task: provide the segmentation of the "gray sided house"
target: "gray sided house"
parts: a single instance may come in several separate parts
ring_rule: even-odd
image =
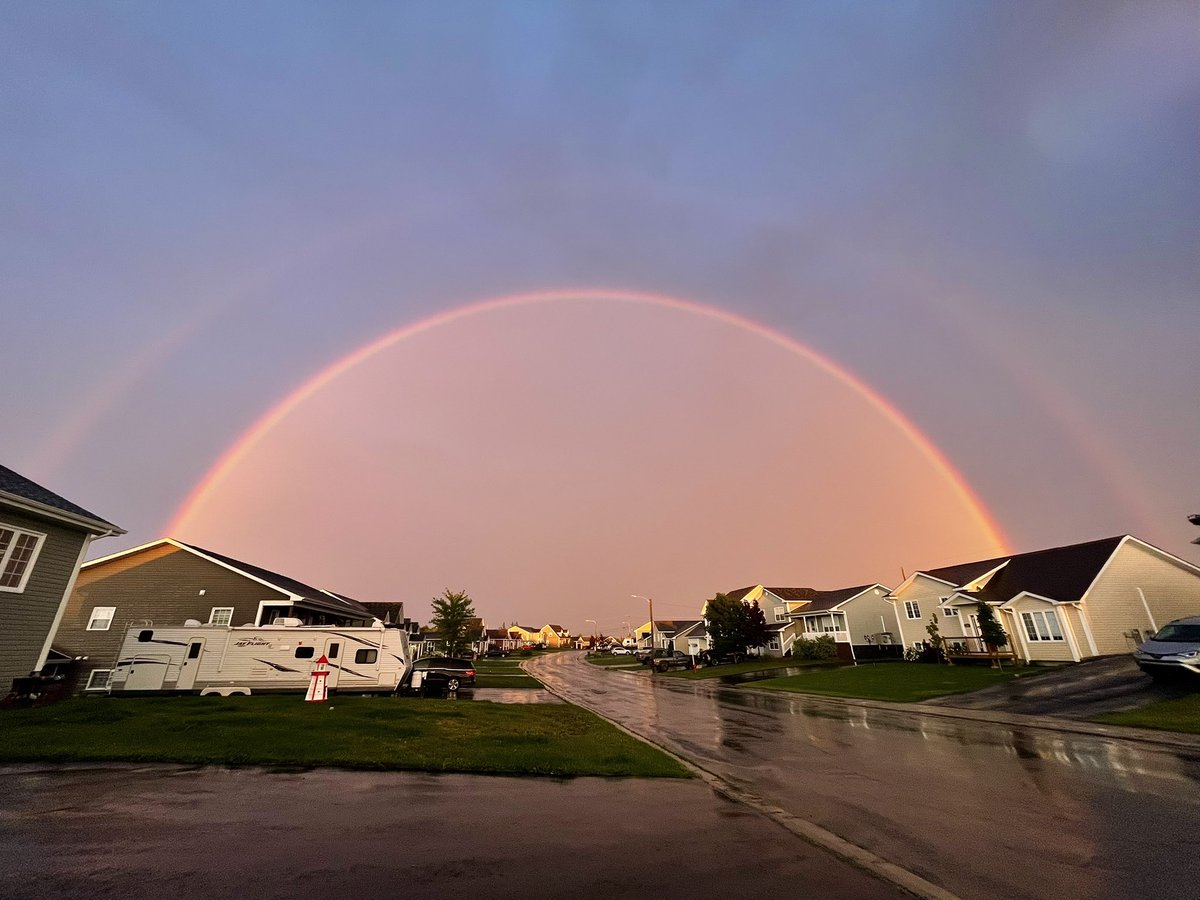
[[[6,467],[0,466],[0,697],[7,693],[14,679],[41,670],[49,655],[51,639],[91,541],[97,537],[124,534],[123,530]]]
[[[183,626],[188,620],[217,625],[265,625],[282,618],[296,619],[305,625],[357,626],[370,624],[377,616],[359,602],[230,557],[168,538],[84,563],[53,641],[54,651],[79,660],[75,690],[104,691],[128,626]]]

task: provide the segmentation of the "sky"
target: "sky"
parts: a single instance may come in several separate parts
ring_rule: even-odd
[[[1200,511],[1200,417],[1194,368],[1200,346],[1200,10],[1192,3],[259,3],[0,4],[0,379],[0,461],[129,530],[94,546],[101,555],[171,534],[364,600],[402,600],[419,619],[442,589],[466,589],[487,620],[618,631],[645,610],[632,595],[654,596],[659,617],[685,617],[716,592],[756,583],[827,588],[900,580],[900,572],[1129,532],[1196,562],[1187,514]]]

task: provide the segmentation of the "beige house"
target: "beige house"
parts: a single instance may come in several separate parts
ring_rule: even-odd
[[[727,597],[748,603],[757,602],[763,611],[770,634],[765,651],[767,655],[782,656],[791,651],[796,640],[830,636],[839,644],[839,654],[848,659],[855,658],[855,646],[865,648],[898,641],[899,632],[895,609],[887,599],[889,588],[881,584],[868,584],[833,590],[819,590],[807,587],[771,587],[757,585],[728,592]]]
[[[895,606],[902,644],[919,647],[929,639],[926,627],[936,613],[940,634],[952,646],[975,652],[983,651],[976,609],[981,601],[991,606],[1009,637],[1011,651],[1020,659],[1032,662],[1071,662],[1093,657],[1127,653],[1169,621],[1185,616],[1200,614],[1200,567],[1127,534],[1085,543],[915,572],[886,597]]]
[[[545,624],[537,633],[536,642],[543,644],[546,647],[556,649],[568,645],[570,637],[569,630],[560,625],[552,624]]]

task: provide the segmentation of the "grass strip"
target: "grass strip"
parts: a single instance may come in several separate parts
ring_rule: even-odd
[[[1200,694],[1175,699],[1159,701],[1137,709],[1111,713],[1096,717],[1095,721],[1103,723],[1196,734],[1200,734]]]
[[[851,698],[872,699],[897,702],[917,702],[937,697],[974,691],[996,684],[1046,671],[1035,667],[1006,667],[1000,671],[989,667],[959,665],[953,666],[898,662],[882,662],[835,668],[821,668],[802,674],[752,682],[753,687]]]
[[[689,777],[687,771],[669,756],[621,731],[586,710],[568,704],[516,705],[390,697],[336,697],[324,704],[306,703],[298,694],[250,697],[202,697],[82,698],[40,708],[0,711],[0,762],[79,762],[114,761],[306,768],[317,767],[548,776],[586,776]]]
[[[640,666],[641,664],[633,656],[620,655],[616,656],[602,655],[594,655],[586,658],[588,662],[594,665],[605,667],[622,666]]]
[[[540,681],[522,672],[511,674],[476,674],[476,686],[482,688],[508,688],[535,689],[543,687]]]
[[[771,657],[733,664],[703,667],[696,670],[676,670],[663,674],[666,676],[694,680],[712,679],[730,675],[738,675],[769,671],[776,669],[799,667],[827,667],[840,665],[839,661],[810,661],[788,658]]]

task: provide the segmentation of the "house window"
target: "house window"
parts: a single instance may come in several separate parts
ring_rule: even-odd
[[[954,607],[945,607],[943,610],[946,617],[959,617],[959,612],[958,608]]]
[[[377,661],[378,655],[377,650],[373,649],[358,649],[355,654],[355,664],[373,664]]]
[[[96,691],[107,690],[109,683],[111,672],[109,669],[98,669],[91,671],[85,690],[90,691]]]
[[[24,531],[11,526],[0,525],[0,590],[12,592],[23,592],[32,570],[34,560],[45,536],[37,533]]]
[[[110,629],[116,611],[116,607],[95,607],[92,611],[87,628],[88,631],[106,631]]]
[[[1030,641],[1062,641],[1063,637],[1055,610],[1033,612],[1025,612],[1021,614],[1027,636]]]
[[[911,620],[921,619],[921,614],[919,604],[917,601],[905,601],[905,605],[906,617]]]
[[[786,606],[778,606],[774,607],[774,618],[776,622],[781,622],[786,620],[787,616],[787,607]]]
[[[226,626],[231,624],[233,609],[232,607],[213,607],[210,613],[209,625],[222,625]]]

